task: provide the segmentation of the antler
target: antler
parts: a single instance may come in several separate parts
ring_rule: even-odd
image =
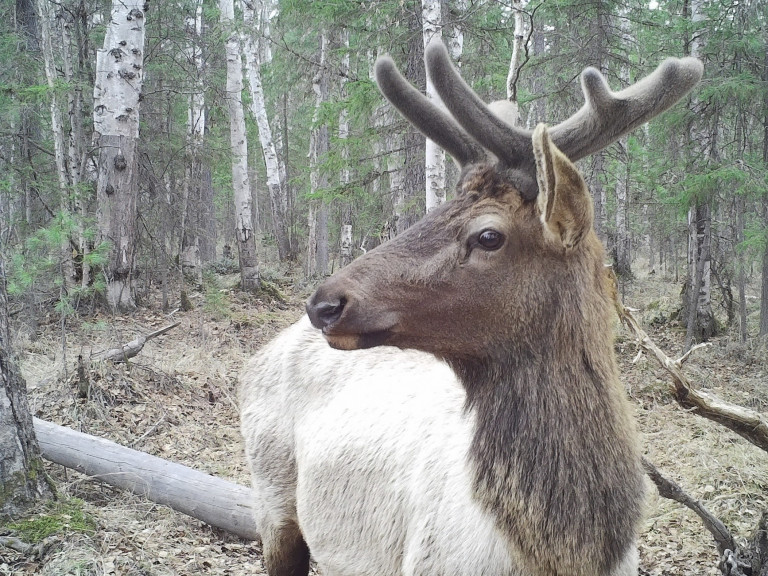
[[[376,77],[382,92],[413,125],[448,151],[462,166],[482,159],[486,156],[478,148],[478,144],[496,156],[505,168],[531,174],[535,170],[531,140],[532,131],[509,125],[493,112],[463,80],[451,62],[447,50],[440,41],[434,41],[427,47],[425,55],[427,72],[452,118],[414,88],[400,75],[391,59],[384,57],[377,62]],[[671,107],[698,83],[703,73],[703,65],[696,58],[668,58],[648,77],[619,92],[613,92],[600,72],[591,67],[582,71],[581,84],[585,99],[585,105],[572,116],[549,130],[552,141],[574,162],[607,146],[628,132]]]
[[[400,112],[409,121],[425,135],[443,148],[462,166],[478,161],[485,156],[482,150],[468,134],[447,114],[432,101],[415,88],[402,76],[389,56],[380,56],[375,63],[375,75],[380,90],[384,95]]]

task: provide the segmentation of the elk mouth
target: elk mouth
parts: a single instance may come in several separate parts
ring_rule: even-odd
[[[321,330],[323,335],[330,346],[340,350],[350,350],[370,348],[386,344],[395,333],[399,315],[395,313],[372,309],[368,306],[360,306],[356,299],[350,299],[346,296],[337,296],[333,294],[324,294],[319,290],[307,301],[306,311],[313,326]]]
[[[388,329],[360,333],[342,332],[333,331],[333,325],[322,328],[322,333],[328,343],[332,348],[340,350],[352,350],[372,348],[377,346],[386,345],[393,334],[392,330]]]

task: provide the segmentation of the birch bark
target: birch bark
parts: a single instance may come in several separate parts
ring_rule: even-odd
[[[445,163],[445,152],[435,143],[431,139],[426,139],[426,158],[425,162],[426,186],[426,211],[428,212],[443,203],[446,198]],[[422,0],[423,43],[425,48],[431,41],[442,42],[441,0]],[[436,89],[427,75],[426,84],[426,95],[431,99],[439,100]]]
[[[352,262],[353,258],[352,247],[353,230],[352,225],[352,208],[351,203],[348,199],[342,206],[342,218],[340,240],[340,266],[345,266]],[[345,189],[350,182],[351,176],[349,166],[349,151],[347,143],[349,132],[349,125],[348,110],[344,106],[339,115],[338,137],[342,148],[341,152],[343,165],[339,178],[341,187]],[[340,98],[345,101],[347,97],[346,85],[350,71],[349,34],[348,29],[342,28],[340,45],[343,52],[341,61],[340,78]]]
[[[94,140],[99,152],[97,194],[98,208],[97,213],[100,239],[109,242],[111,246],[107,265],[104,271],[107,279],[106,296],[108,305],[117,312],[135,309],[134,283],[133,279],[136,237],[137,168],[136,147],[139,134],[139,106],[143,80],[143,63],[145,24],[144,2],[136,0],[113,0],[111,17],[102,48],[97,53],[94,93]]]
[[[70,180],[67,163],[67,149],[65,132],[58,86],[57,60],[54,53],[54,41],[61,50],[59,45],[61,37],[59,30],[60,26],[54,8],[54,4],[48,0],[38,0],[37,4],[43,60],[47,84],[49,88],[51,128],[53,134],[54,152],[59,191],[59,208],[61,216],[66,219],[70,212]],[[74,266],[69,233],[64,233],[62,239],[60,253],[63,285],[62,289],[65,293],[74,281]]]
[[[515,126],[520,124],[519,106],[517,96],[517,82],[519,75],[519,71],[521,64],[521,55],[524,49],[525,28],[524,15],[522,8],[522,0],[513,0],[512,5],[514,12],[514,23],[515,21],[514,34],[513,50],[510,62],[506,84],[506,95],[507,99],[512,105],[509,117],[504,119]]]
[[[321,107],[328,98],[328,82],[326,62],[328,46],[327,34],[323,30],[319,37],[319,67],[313,79],[313,89],[316,95],[315,110],[313,120],[314,128],[310,136],[310,187],[313,195],[317,194],[328,187],[328,176],[321,168],[320,163],[329,150],[329,133],[327,124],[319,124]],[[310,206],[308,227],[310,232],[309,239],[307,270],[309,276],[326,276],[328,272],[328,209],[326,203],[321,199],[311,201]]]
[[[184,183],[182,189],[182,203],[180,219],[180,247],[182,275],[198,285],[202,284],[202,263],[200,243],[200,229],[197,222],[190,222],[190,202],[200,205],[202,199],[203,175],[203,149],[206,120],[205,99],[203,80],[203,66],[201,45],[203,4],[201,0],[195,0],[191,14],[186,17],[187,43],[185,50],[187,59],[194,66],[195,76],[193,89],[188,99],[187,138],[187,153]]]
[[[267,113],[266,102],[261,77],[262,54],[266,52],[260,48],[260,42],[255,41],[254,30],[258,27],[254,12],[262,12],[261,2],[245,2],[243,6],[243,17],[246,29],[250,31],[244,37],[244,48],[251,98],[251,111],[256,121],[265,164],[273,229],[278,249],[278,255],[281,262],[293,257],[286,221],[285,206],[286,187],[284,177],[285,169],[281,167]]]
[[[243,80],[242,69],[242,61],[239,38],[234,28],[234,11],[233,0],[220,0],[220,19],[226,34],[226,43],[227,79],[226,86],[227,100],[230,119],[230,137],[232,160],[232,175],[234,194],[236,227],[235,232],[240,263],[241,289],[247,291],[256,291],[260,285],[260,279],[253,227],[252,210],[252,199],[248,171],[248,152],[245,119],[242,101]]]

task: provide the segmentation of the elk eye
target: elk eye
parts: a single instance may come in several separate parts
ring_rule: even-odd
[[[504,235],[497,231],[492,229],[487,229],[481,232],[480,232],[477,238],[477,244],[482,248],[489,251],[497,250],[501,247],[505,239]]]

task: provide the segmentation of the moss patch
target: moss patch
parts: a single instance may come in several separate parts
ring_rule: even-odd
[[[70,499],[65,501],[53,502],[47,504],[42,512],[19,521],[7,524],[6,528],[10,530],[23,541],[31,544],[39,542],[52,535],[64,532],[79,532],[89,534],[94,533],[97,527],[96,523],[83,509],[83,502],[78,499]]]

